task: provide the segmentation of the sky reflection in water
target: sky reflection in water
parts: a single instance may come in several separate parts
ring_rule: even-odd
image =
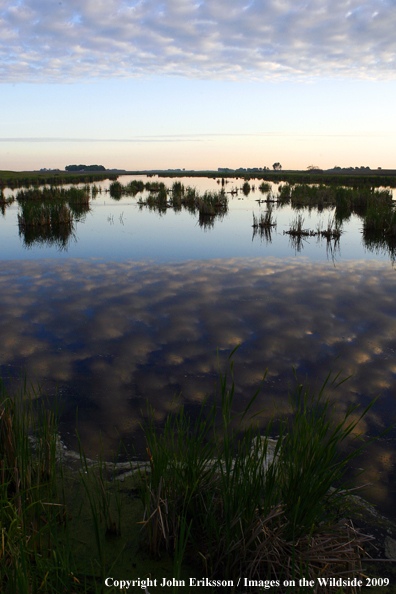
[[[0,321],[0,360],[3,372],[17,376],[25,369],[28,377],[39,381],[46,392],[53,396],[57,384],[63,409],[61,431],[69,447],[76,447],[73,431],[77,405],[79,431],[88,455],[96,455],[101,439],[106,452],[116,449],[119,435],[140,454],[145,449],[139,427],[148,401],[155,408],[157,421],[161,424],[171,407],[172,397],[182,392],[181,401],[194,409],[208,393],[213,395],[218,369],[216,350],[220,348],[220,363],[223,367],[230,350],[242,343],[235,357],[236,408],[242,409],[259,385],[266,367],[269,371],[256,407],[265,409],[258,419],[264,427],[273,413],[277,415],[286,407],[288,384],[293,384],[293,366],[301,380],[322,382],[332,368],[352,377],[335,392],[341,413],[352,403],[366,405],[378,394],[381,399],[359,429],[372,436],[396,421],[393,389],[396,370],[396,298],[395,271],[385,254],[367,257],[353,219],[336,260],[327,257],[325,246],[313,240],[297,254],[279,229],[269,245],[256,238],[252,241],[251,214],[255,198],[237,202],[227,219],[205,233],[188,213],[164,215],[137,210],[133,198],[116,203],[100,194],[85,224],[79,224],[76,243],[66,253],[47,248],[24,251],[14,226],[4,226],[11,242],[0,263],[0,293],[3,312]],[[371,446],[369,456],[358,460],[358,466],[370,466],[364,480],[376,481],[369,494],[385,511],[391,509],[396,496],[393,484],[395,459],[394,435]],[[291,213],[284,209],[278,216],[287,219]],[[128,239],[131,251],[126,250],[125,235]],[[124,212],[123,225],[117,211]],[[102,197],[105,206],[98,208]]]

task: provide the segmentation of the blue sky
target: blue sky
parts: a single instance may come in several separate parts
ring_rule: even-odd
[[[312,164],[327,168],[335,165],[396,168],[396,119],[394,112],[396,85],[396,1],[310,0],[303,2],[287,0],[212,0],[208,1],[180,0],[91,0],[80,2],[73,0],[0,0],[0,69],[2,117],[0,127],[0,169],[64,168],[69,163],[95,163],[128,169],[172,168],[263,167],[280,160],[284,168],[305,168]]]

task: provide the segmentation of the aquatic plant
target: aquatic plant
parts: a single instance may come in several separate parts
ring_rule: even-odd
[[[340,219],[335,217],[329,217],[327,227],[326,229],[319,230],[317,233],[329,240],[332,239],[339,239],[342,232]]]
[[[271,184],[263,181],[260,185],[259,188],[260,192],[264,194],[270,192],[271,190]]]
[[[45,202],[41,203],[31,202],[23,202],[21,208],[21,212],[18,216],[18,225],[23,228],[30,227],[46,227],[53,228],[60,225],[72,226],[72,217],[70,209],[64,202]]]
[[[304,235],[309,236],[311,231],[304,229],[303,224],[304,226],[304,219],[302,215],[298,214],[295,219],[291,222],[289,230],[284,232],[290,235]]]
[[[273,213],[273,209],[271,205],[269,205],[266,212],[265,213],[261,213],[259,218],[255,216],[254,212],[253,215],[253,227],[268,228],[276,226],[276,223],[274,219]]]
[[[363,230],[365,234],[371,233],[379,233],[387,236],[396,237],[396,211],[393,202],[386,200],[386,201],[378,199],[371,202],[368,207],[363,219]]]
[[[123,187],[120,182],[116,181],[115,181],[110,184],[109,191],[111,197],[115,199],[120,199],[122,195]]]
[[[21,204],[27,202],[35,202],[33,201],[43,202],[66,201],[75,203],[88,204],[90,197],[89,192],[84,188],[78,188],[72,187],[67,189],[50,186],[52,187],[36,188],[30,188],[26,190],[19,190],[16,196],[17,201]]]
[[[62,591],[63,587],[72,588],[74,581],[69,552],[66,548],[59,550],[58,557],[52,547],[57,534],[66,521],[66,510],[59,498],[58,486],[56,479],[56,460],[59,455],[59,449],[56,431],[56,412],[49,410],[43,401],[42,394],[34,390],[32,385],[28,391],[26,378],[19,392],[10,396],[7,391],[4,384],[0,379],[0,516],[1,542],[0,580],[3,592],[26,594],[35,591],[51,592]],[[57,504],[50,501],[54,497],[58,499]]]
[[[349,505],[348,485],[344,478],[346,467],[364,446],[342,455],[339,448],[347,439],[358,439],[354,433],[359,421],[370,410],[370,404],[360,415],[356,415],[356,406],[349,408],[340,421],[336,420],[335,406],[325,394],[327,385],[337,385],[338,377],[328,376],[318,393],[311,392],[297,381],[295,391],[290,395],[291,417],[281,421],[278,439],[270,439],[273,430],[270,422],[264,435],[260,435],[249,412],[257,399],[259,391],[254,394],[243,414],[232,413],[235,389],[232,360],[233,352],[228,359],[232,382],[228,382],[228,371],[220,375],[220,401],[209,406],[204,402],[195,421],[189,418],[182,407],[176,415],[168,415],[163,432],[159,433],[154,423],[154,411],[149,409],[149,419],[145,427],[150,471],[141,470],[141,495],[145,510],[144,519],[145,537],[152,554],[157,555],[164,549],[173,552],[182,538],[186,559],[190,556],[202,559],[208,577],[234,578],[243,575],[251,579],[283,579],[329,577],[346,574],[354,575],[359,571],[361,547],[366,538],[343,518]],[[221,413],[220,427],[216,422],[218,406]]]
[[[251,187],[248,181],[245,181],[242,187],[242,191],[246,197],[250,193],[251,189]]]

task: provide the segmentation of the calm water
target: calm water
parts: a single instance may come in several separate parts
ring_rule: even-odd
[[[194,411],[207,393],[213,394],[218,369],[217,348],[222,367],[234,346],[241,345],[235,357],[236,409],[241,409],[260,384],[265,368],[269,368],[257,407],[265,410],[259,417],[262,426],[287,406],[288,385],[293,385],[293,366],[300,380],[321,384],[331,369],[353,376],[334,393],[342,413],[351,404],[367,405],[376,395],[380,398],[359,429],[371,437],[396,421],[394,388],[396,368],[396,272],[389,249],[377,245],[370,249],[363,243],[360,218],[353,216],[345,223],[339,244],[311,238],[297,246],[284,231],[297,214],[289,206],[275,210],[277,226],[268,237],[253,236],[252,212],[258,214],[267,208],[256,201],[263,196],[257,190],[244,197],[242,193],[230,198],[229,212],[211,226],[200,227],[198,217],[186,211],[159,213],[137,205],[139,195],[115,201],[104,191],[91,201],[90,211],[81,218],[64,247],[52,242],[31,242],[18,232],[18,203],[13,203],[0,218],[0,294],[2,315],[0,319],[0,361],[3,373],[17,378],[24,371],[52,397],[57,388],[62,409],[61,435],[69,447],[75,448],[76,408],[80,435],[88,455],[95,456],[101,440],[108,455],[117,448],[119,434],[131,452],[134,447],[138,456],[145,450],[140,427],[147,401],[155,408],[159,424],[165,419],[175,394],[182,394],[181,400]],[[363,480],[374,482],[365,495],[385,512],[391,513],[396,502],[394,476],[396,457],[395,431],[373,444],[356,465],[368,467]],[[334,210],[304,211],[305,227],[314,229],[320,219],[325,225]],[[183,178],[184,185],[194,185],[202,191],[220,189],[215,180]],[[232,180],[225,189],[241,186],[242,180]],[[121,177],[123,185],[133,178]],[[163,180],[170,187],[174,180]],[[104,190],[110,182],[99,184]]]

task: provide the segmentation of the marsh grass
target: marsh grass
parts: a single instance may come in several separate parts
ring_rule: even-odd
[[[384,236],[396,237],[396,211],[393,202],[386,200],[376,200],[369,205],[363,219],[363,232],[366,234],[372,233],[386,235]]]
[[[330,374],[318,392],[311,392],[296,382],[296,389],[290,396],[292,415],[280,423],[280,434],[277,440],[271,440],[272,426],[270,422],[264,435],[260,435],[250,411],[258,396],[259,391],[254,394],[245,411],[240,414],[233,413],[234,385],[232,352],[229,359],[229,370],[220,375],[220,399],[211,406],[205,401],[195,421],[189,418],[181,406],[177,414],[168,416],[163,433],[159,433],[154,424],[154,411],[151,410],[146,427],[147,450],[151,471],[141,471],[141,496],[144,507],[144,535],[149,549],[155,557],[164,549],[175,555],[175,564],[179,564],[183,549],[186,558],[202,559],[204,572],[210,577],[224,577],[231,579],[243,575],[251,579],[293,579],[307,575],[312,579],[318,576],[356,575],[360,570],[360,557],[365,537],[343,518],[347,512],[349,490],[344,478],[346,467],[364,446],[360,446],[349,454],[341,455],[340,446],[347,440],[355,440],[358,422],[370,410],[371,404],[357,417],[355,407],[350,407],[340,420],[336,420],[336,407],[325,394],[325,387],[337,385],[338,376],[331,380]],[[220,426],[216,421],[219,406],[221,417]]]
[[[186,187],[180,182],[176,181],[173,185],[169,194],[164,184],[159,184],[158,191],[151,193],[145,200],[140,199],[138,203],[141,207],[147,206],[160,212],[164,212],[168,208],[172,208],[176,211],[180,211],[183,207],[192,214],[198,213],[200,226],[207,228],[212,228],[214,219],[225,215],[228,211],[228,198],[223,188],[218,192],[211,192],[207,191],[201,195],[196,189],[190,186]]]
[[[181,406],[175,415],[168,415],[163,432],[158,430],[154,421],[155,412],[150,408],[146,428],[148,466],[141,465],[133,488],[138,489],[144,508],[143,530],[144,541],[154,557],[161,557],[161,564],[151,561],[145,567],[163,572],[165,550],[173,559],[174,577],[186,575],[186,567],[194,567],[194,574],[233,579],[243,575],[251,579],[294,579],[300,576],[320,577],[359,574],[361,549],[366,538],[342,518],[348,517],[348,486],[344,480],[344,471],[364,445],[343,456],[339,445],[356,438],[357,423],[368,411],[371,405],[359,415],[356,407],[350,407],[340,420],[336,406],[325,395],[325,389],[343,382],[329,376],[319,392],[313,392],[298,383],[290,395],[290,415],[280,422],[278,439],[271,439],[275,429],[270,421],[263,436],[255,425],[258,389],[243,412],[234,413],[235,387],[233,373],[233,350],[224,373],[219,372],[218,398],[212,405],[206,399],[193,420]],[[116,475],[116,465],[105,462],[100,454],[96,462],[87,459],[80,444],[80,471],[73,479],[77,489],[69,493],[65,475],[70,473],[62,464],[63,447],[57,435],[57,411],[25,379],[19,392],[11,397],[1,383],[0,426],[0,569],[1,591],[10,594],[103,592],[105,575],[119,575],[119,559],[123,557],[131,535],[138,531],[136,523],[123,521],[124,507],[127,503]],[[140,569],[127,564],[123,570],[142,576]]]
[[[320,235],[328,240],[334,239],[337,240],[339,239],[342,233],[341,222],[339,218],[332,216],[334,217],[329,217],[328,221],[327,228],[323,229],[319,231]]]
[[[271,190],[271,184],[263,181],[260,185],[259,188],[260,192],[264,194],[269,193]]]
[[[45,202],[41,203],[33,202],[22,202],[21,212],[18,216],[18,225],[23,228],[30,227],[47,227],[51,229],[55,228],[56,226],[63,225],[71,227],[73,218],[69,207],[63,202]]]
[[[298,214],[294,220],[290,223],[290,227],[289,230],[283,232],[292,236],[309,236],[315,233],[303,228],[304,227],[304,217],[300,214]]]
[[[328,241],[333,240],[338,241],[342,233],[342,223],[339,217],[333,216],[328,219],[327,227],[323,229],[320,221],[315,230],[304,228],[304,218],[302,214],[298,214],[295,219],[291,222],[289,230],[283,232],[297,239],[300,239],[306,237],[325,237]]]
[[[59,552],[59,557],[51,548],[57,533],[66,523],[66,510],[62,502],[53,503],[53,499],[62,499],[58,489],[55,469],[58,452],[58,444],[56,432],[56,414],[42,404],[42,395],[31,386],[28,391],[25,379],[19,392],[11,397],[7,392],[4,383],[0,382],[1,397],[0,414],[0,516],[1,544],[0,581],[4,592],[23,594],[40,591],[45,592],[61,591],[66,584],[72,589],[74,580],[70,565],[70,553],[64,546]],[[62,556],[64,563],[58,564]]]
[[[17,193],[16,198],[19,203],[32,202],[36,201],[40,202],[67,201],[76,204],[88,204],[90,199],[90,192],[85,188],[74,188],[74,187],[67,189],[51,186],[52,187],[36,188],[30,188],[23,190],[19,190]]]
[[[261,229],[275,227],[277,222],[274,219],[273,210],[270,204],[265,213],[261,213],[258,219],[253,212],[253,227],[255,228],[259,227]]]

